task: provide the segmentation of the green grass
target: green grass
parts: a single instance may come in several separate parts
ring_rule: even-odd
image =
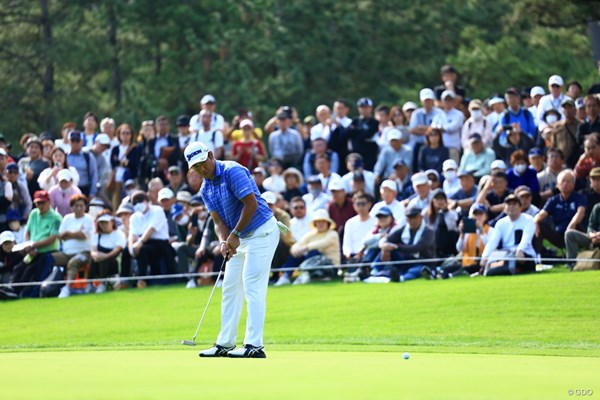
[[[269,289],[265,341],[268,360],[198,360],[195,349],[179,345],[181,339],[191,339],[210,292],[208,287],[188,291],[180,287],[163,287],[57,299],[35,299],[0,303],[0,375],[7,379],[2,388],[4,398],[41,398],[71,398],[91,384],[97,385],[95,398],[185,398],[201,389],[212,398],[318,398],[420,398],[566,398],[568,389],[586,388],[598,381],[591,372],[600,370],[600,321],[598,309],[600,272],[572,273],[554,271],[537,275],[489,278],[458,278],[446,281],[414,281],[401,284],[378,285],[329,283]],[[220,292],[216,292],[197,341],[200,345],[212,345],[218,332]],[[55,382],[70,383],[64,397]],[[411,360],[402,360],[401,353],[407,351],[412,354]],[[227,382],[227,388],[214,386],[214,382]],[[241,324],[238,342],[244,337]]]

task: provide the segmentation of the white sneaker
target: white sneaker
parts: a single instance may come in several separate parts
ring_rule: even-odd
[[[102,283],[96,287],[96,289],[95,293],[97,294],[101,293],[105,293],[107,289],[106,288],[105,284]]]
[[[289,285],[291,282],[288,276],[284,275],[282,275],[277,281],[274,285],[274,286],[279,287],[277,286]]]
[[[89,294],[94,292],[95,291],[94,287],[92,283],[88,283],[84,291],[85,294]]]
[[[382,276],[371,276],[367,278],[362,282],[369,283],[388,283],[392,280],[390,278]]]
[[[65,286],[63,286],[58,296],[58,298],[64,298],[69,297],[71,293],[69,288],[66,284]]]
[[[196,280],[193,278],[187,282],[186,287],[188,289],[196,288],[197,286]]]
[[[235,349],[235,345],[230,347],[223,346],[216,344],[214,346],[208,349],[200,351],[199,354],[200,357],[227,357],[229,352]]]
[[[295,279],[293,283],[294,285],[305,284],[309,283],[311,279],[310,280],[310,275],[308,271],[304,271],[306,272],[303,272]]]

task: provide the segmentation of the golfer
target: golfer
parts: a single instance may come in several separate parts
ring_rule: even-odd
[[[204,180],[201,190],[201,195],[215,223],[215,231],[221,243],[221,253],[228,260],[222,288],[221,330],[214,346],[199,353],[200,357],[217,357],[266,358],[263,348],[263,335],[266,307],[266,297],[271,263],[278,243],[280,234],[276,220],[266,202],[260,196],[258,189],[249,172],[246,168],[233,161],[218,161],[203,143],[195,142],[186,147],[184,153],[189,167],[199,174]],[[235,349],[237,329],[245,297],[247,304],[247,321],[243,348]]]

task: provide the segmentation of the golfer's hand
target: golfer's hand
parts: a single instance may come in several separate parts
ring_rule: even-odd
[[[238,236],[236,235],[230,234],[228,238],[227,239],[227,246],[229,250],[229,257],[233,256],[237,252],[237,248],[238,248],[240,244],[240,240]]]

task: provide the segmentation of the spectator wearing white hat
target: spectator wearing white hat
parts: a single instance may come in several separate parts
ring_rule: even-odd
[[[450,158],[451,158],[458,162],[460,158],[461,142],[461,133],[464,121],[464,114],[456,108],[456,95],[453,91],[447,90],[441,94],[442,106],[442,113],[432,122],[432,126],[442,128],[443,130],[442,137],[443,135],[444,146],[449,149]]]
[[[539,121],[537,117],[537,111],[539,103],[542,97],[546,95],[544,88],[540,86],[535,86],[531,88],[530,93],[532,104],[528,109],[531,113],[533,115],[536,126],[539,126]]]
[[[457,173],[458,169],[458,164],[452,159],[446,159],[443,164],[443,172],[444,180],[442,188],[446,194],[449,198],[459,191],[461,187],[460,184]]]
[[[103,133],[97,135],[90,150],[90,155],[93,155],[96,161],[96,165],[98,173],[98,179],[97,183],[98,189],[98,195],[99,195],[107,200],[111,197],[108,194],[107,189],[112,169],[109,161],[105,155],[107,151],[109,151],[111,144],[111,139],[107,134]]]
[[[209,125],[212,130],[218,130],[224,133],[225,127],[225,121],[222,115],[215,112],[216,106],[216,100],[214,96],[210,94],[206,94],[201,98],[200,103],[200,107],[201,111],[206,109],[210,114],[210,121]],[[189,121],[190,133],[196,133],[202,130],[202,125],[200,113],[193,116]]]
[[[96,288],[94,292],[98,294],[106,291],[105,279],[120,274],[119,257],[123,249],[127,248],[127,240],[123,231],[117,229],[114,217],[110,212],[104,211],[96,217],[97,230],[92,239],[92,245],[90,269],[90,279],[100,279],[100,283]]]
[[[409,145],[413,148],[414,154],[418,154],[419,149],[425,141],[425,134],[435,118],[443,112],[439,108],[434,106],[435,94],[430,88],[425,88],[420,91],[419,97],[422,107],[415,110],[410,117],[409,129],[411,136],[409,140]]]
[[[471,115],[469,119],[466,120],[463,126],[461,136],[461,144],[464,151],[470,148],[469,139],[470,135],[477,133],[481,135],[483,143],[485,147],[491,147],[493,139],[492,127],[483,114],[483,105],[480,99],[472,99],[469,103],[468,109]]]
[[[192,142],[199,141],[203,143],[215,154],[215,158],[222,159],[224,155],[224,139],[223,130],[215,127],[215,120],[214,116],[210,110],[205,108],[201,110],[198,116],[198,123],[193,126],[192,122],[196,116],[194,116],[190,122],[190,132],[192,132]]]
[[[495,96],[488,100],[488,105],[492,111],[486,117],[486,119],[491,126],[492,132],[496,132],[497,127],[499,123],[500,117],[505,111],[505,103],[503,98]]]
[[[252,120],[247,118],[240,121],[239,126],[242,133],[240,138],[234,141],[232,148],[231,159],[251,170],[260,164],[260,162],[264,160],[265,154],[262,142],[256,137],[254,124]]]
[[[351,199],[347,195],[342,181],[339,179],[331,182],[329,185],[329,191],[332,197],[327,209],[331,218],[335,223],[340,233],[349,219],[356,215]]]
[[[564,115],[562,111],[562,104],[564,99],[571,99],[563,93],[564,82],[561,76],[557,75],[552,75],[548,81],[548,88],[550,93],[542,97],[540,100],[536,110],[537,114],[538,128],[541,130],[546,127],[547,123],[543,118],[545,113],[549,110],[553,109],[558,111],[564,119]]]
[[[167,220],[169,237],[169,241],[173,242],[177,240],[178,236],[177,224],[171,217],[171,208],[176,202],[176,198],[174,192],[168,187],[159,190],[157,197],[159,205],[163,208]]]
[[[380,187],[380,195],[382,200],[374,205],[373,206],[370,212],[370,216],[376,216],[380,209],[385,206],[392,210],[397,226],[402,226],[406,223],[405,214],[405,208],[402,202],[398,201],[397,197],[399,190],[398,186],[396,182],[388,179],[383,181]]]
[[[391,177],[394,171],[394,163],[396,159],[403,159],[407,165],[412,165],[413,152],[411,147],[402,143],[402,135],[400,131],[392,127],[387,133],[387,135],[389,142],[389,146],[384,147],[380,153],[374,168],[375,178],[377,184],[382,178],[387,179]]]
[[[9,278],[14,268],[24,257],[21,252],[13,252],[12,250],[16,242],[13,232],[9,231],[5,231],[0,234],[0,283],[9,283]]]
[[[412,115],[413,112],[418,108],[417,104],[411,101],[408,101],[403,104],[402,108],[402,112],[403,112],[408,123],[409,122],[410,122]]]
[[[73,185],[73,181],[71,173],[69,169],[63,169],[58,172],[57,177],[58,183],[50,188],[48,192],[50,199],[51,207],[57,211],[62,217],[72,212],[71,210],[70,201],[73,195],[81,194],[81,190],[77,186]]]
[[[420,172],[413,175],[411,179],[413,188],[416,193],[404,201],[406,209],[413,208],[417,208],[421,210],[423,215],[425,215],[428,208],[433,195],[432,194],[431,186],[429,180],[427,176],[424,172]]]

